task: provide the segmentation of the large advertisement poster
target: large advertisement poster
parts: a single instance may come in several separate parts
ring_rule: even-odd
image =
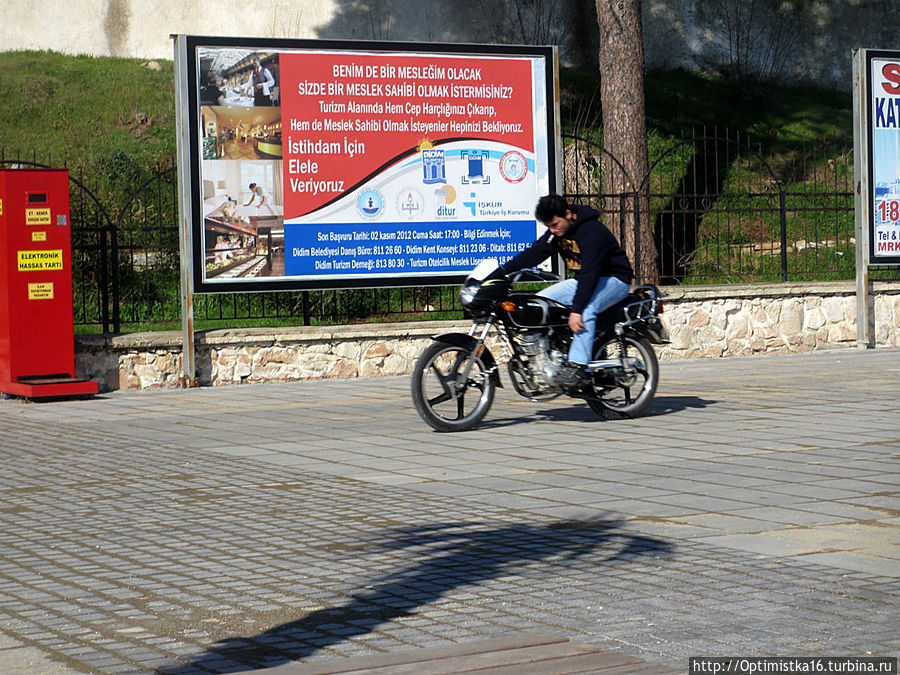
[[[505,259],[524,249],[540,232],[532,211],[539,196],[555,190],[555,77],[553,48],[254,40],[188,37],[185,41],[192,181],[194,287],[197,292],[445,284],[457,280],[487,256]]]
[[[871,208],[870,225],[870,264],[900,264],[900,52],[868,52],[869,105],[868,116],[869,141],[870,199]]]

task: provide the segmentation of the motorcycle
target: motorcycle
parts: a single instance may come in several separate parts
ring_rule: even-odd
[[[534,401],[549,401],[564,394],[584,400],[594,412],[606,419],[632,418],[641,414],[653,400],[658,385],[659,367],[653,345],[668,342],[668,335],[658,315],[663,312],[662,295],[653,284],[637,286],[625,299],[598,316],[592,361],[586,365],[587,382],[569,389],[556,382],[557,373],[565,363],[572,336],[568,323],[569,307],[530,291],[514,290],[517,283],[558,281],[560,277],[537,268],[521,270],[507,276],[496,259],[485,259],[471,272],[460,290],[460,300],[466,316],[474,321],[468,334],[450,333],[436,336],[416,362],[412,378],[412,397],[419,416],[435,430],[445,432],[473,430],[485,417],[493,404],[496,388],[502,387],[498,363],[485,343],[493,329],[505,357],[512,386],[519,395]]]

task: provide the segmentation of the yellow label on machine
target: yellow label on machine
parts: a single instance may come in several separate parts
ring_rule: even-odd
[[[28,283],[28,300],[37,300],[54,299],[54,284],[51,282],[47,282],[43,283]]]
[[[50,208],[26,208],[26,225],[51,225],[51,212]]]
[[[18,256],[18,271],[30,271],[63,270],[63,250],[23,250],[17,252]]]
[[[47,231],[33,231],[32,234],[32,241],[37,242],[42,242],[47,241]]]
[[[3,214],[3,200],[4,199],[0,198],[0,216],[4,215]]]

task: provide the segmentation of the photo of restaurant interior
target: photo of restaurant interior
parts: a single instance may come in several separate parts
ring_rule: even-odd
[[[255,52],[245,50],[227,48],[225,49],[202,49],[200,57],[200,105],[239,106],[280,106],[280,87],[278,57],[277,53]]]
[[[202,178],[204,225],[205,279],[219,279],[285,276],[284,251],[283,200],[280,161],[204,161]]]
[[[202,106],[201,111],[202,137],[202,156],[204,160],[213,159],[243,160],[262,159],[282,159],[282,128],[280,108],[267,108],[261,107],[247,108],[227,106]]]

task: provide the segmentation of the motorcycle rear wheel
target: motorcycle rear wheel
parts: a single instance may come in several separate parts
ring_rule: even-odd
[[[606,419],[625,419],[639,416],[653,400],[658,385],[659,373],[658,361],[654,349],[647,339],[633,335],[626,335],[620,338],[613,336],[603,340],[596,345],[594,360],[625,358],[636,359],[634,372],[630,373],[621,370],[612,372],[606,371],[599,371],[593,375],[593,389],[596,398],[589,398],[587,401],[592,410]],[[625,353],[621,352],[624,341]]]
[[[466,431],[472,429],[481,422],[491,407],[495,393],[495,383],[491,374],[481,359],[476,357],[466,380],[461,387],[457,383],[457,378],[470,361],[472,350],[468,348],[441,342],[433,342],[417,360],[412,377],[412,397],[417,411],[424,421],[437,431],[445,432]]]

